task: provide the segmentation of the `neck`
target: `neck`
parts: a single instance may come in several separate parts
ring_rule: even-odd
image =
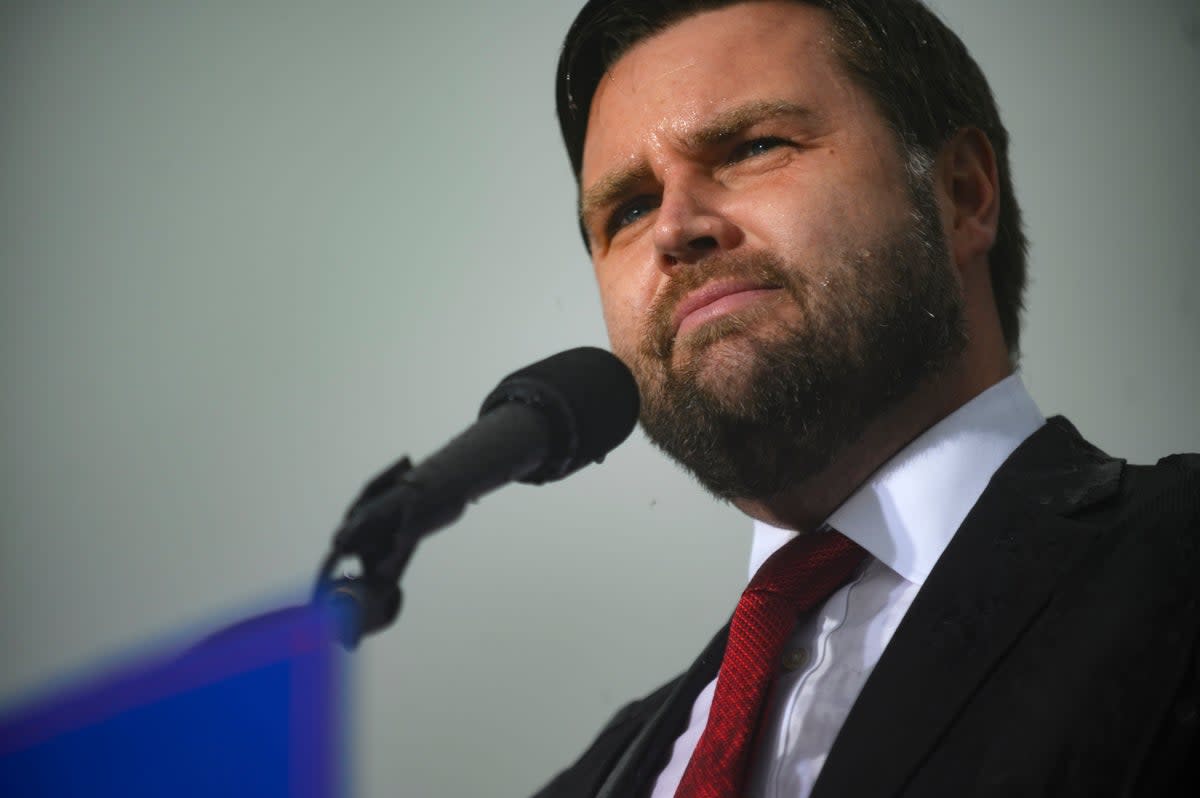
[[[802,531],[815,529],[881,466],[927,429],[1011,373],[1007,360],[987,368],[971,368],[965,365],[973,361],[965,356],[952,369],[925,383],[894,408],[871,422],[860,437],[839,454],[825,470],[773,496],[761,499],[734,499],[733,504],[750,517],[778,527]]]

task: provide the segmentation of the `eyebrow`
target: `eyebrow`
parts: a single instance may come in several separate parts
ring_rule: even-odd
[[[783,100],[756,100],[722,111],[701,127],[682,136],[678,143],[684,151],[695,152],[726,142],[753,125],[782,117],[809,119],[818,116],[811,108]],[[635,187],[652,177],[652,170],[644,159],[609,171],[581,193],[577,211],[580,224],[586,231],[586,221],[604,208],[614,204]]]

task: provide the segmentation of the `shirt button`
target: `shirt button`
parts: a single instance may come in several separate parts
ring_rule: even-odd
[[[785,653],[782,664],[785,670],[792,671],[803,668],[809,662],[809,655],[806,649],[801,648],[790,652]]]

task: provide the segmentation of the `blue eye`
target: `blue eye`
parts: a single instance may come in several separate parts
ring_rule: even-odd
[[[639,220],[657,206],[657,200],[649,196],[640,196],[620,206],[611,216],[608,226],[609,235]]]
[[[730,155],[729,160],[734,162],[761,155],[780,146],[789,144],[787,140],[777,137],[763,137],[746,141],[736,147]]]

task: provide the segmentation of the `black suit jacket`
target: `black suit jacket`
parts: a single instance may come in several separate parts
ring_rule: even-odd
[[[1015,451],[997,472],[932,571],[869,678],[834,743],[813,792],[813,798],[871,798],[881,796],[1200,796],[1200,659],[1200,455],[1176,455],[1151,466],[1128,466],[1090,446],[1063,418],[1053,418]],[[726,630],[722,630],[687,673],[618,712],[583,756],[538,793],[536,798],[646,796],[686,723],[696,694],[716,675],[723,654]]]

